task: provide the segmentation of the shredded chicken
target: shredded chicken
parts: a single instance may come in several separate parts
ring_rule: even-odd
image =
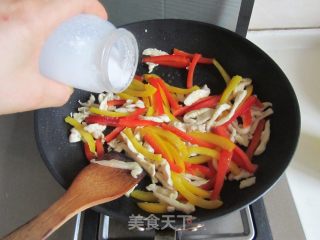
[[[92,161],[91,159],[91,163],[94,163],[109,167],[122,169],[131,170],[131,174],[133,178],[137,178],[143,171],[143,170],[137,162],[126,162],[114,159],[108,160],[101,160],[97,161],[93,159]]]
[[[155,164],[151,163],[144,158],[144,156],[137,151],[131,142],[127,137],[126,135],[121,132],[121,136],[125,142],[124,149],[127,155],[133,159],[140,164],[143,169],[152,177],[156,176],[155,175]]]
[[[185,98],[184,103],[186,106],[190,106],[191,105],[200,99],[206,97],[210,95],[210,89],[206,86],[208,85],[204,85],[203,88],[196,90],[191,93]]]
[[[239,188],[241,189],[249,187],[255,184],[256,180],[256,177],[252,177],[245,179],[241,181],[240,182]]]

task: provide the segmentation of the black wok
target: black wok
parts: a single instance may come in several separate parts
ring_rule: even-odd
[[[224,204],[221,208],[214,210],[197,209],[193,214],[199,222],[226,214],[246,206],[259,198],[274,185],[285,170],[291,160],[297,144],[300,130],[300,116],[298,102],[292,87],[285,75],[272,59],[261,50],[249,41],[230,31],[209,24],[183,20],[154,20],[135,23],[123,26],[134,34],[138,41],[140,52],[146,48],[153,47],[170,52],[174,47],[190,52],[199,52],[208,57],[216,57],[231,75],[236,74],[253,79],[254,91],[262,100],[273,102],[274,114],[271,118],[271,138],[266,151],[260,156],[253,159],[259,166],[256,176],[256,184],[252,187],[240,190],[237,182],[226,182],[221,195]],[[64,123],[64,117],[77,108],[79,99],[85,101],[90,93],[76,90],[67,104],[62,107],[45,109],[37,111],[35,115],[35,126],[36,138],[41,156],[55,179],[66,189],[79,171],[88,163],[83,153],[82,144],[70,144],[68,140],[69,126]],[[123,197],[110,203],[95,207],[97,211],[128,221],[128,216],[132,214],[148,215],[137,207],[133,199]],[[206,84],[216,93],[221,93],[225,85],[223,80],[213,66],[198,66],[195,73],[195,84],[201,85]],[[186,71],[169,68],[158,67],[154,72],[173,84],[181,87],[185,86]],[[137,71],[138,75],[147,72],[146,66],[140,64]]]

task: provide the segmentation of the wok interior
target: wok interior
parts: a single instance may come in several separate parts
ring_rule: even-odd
[[[197,209],[192,215],[200,221],[220,216],[245,206],[260,197],[275,183],[282,174],[290,161],[296,146],[300,129],[300,120],[299,109],[296,97],[290,84],[286,77],[276,64],[264,53],[248,41],[229,31],[207,24],[183,20],[155,20],[136,23],[124,26],[135,35],[139,43],[140,55],[143,49],[152,47],[171,52],[174,47],[190,52],[200,52],[206,57],[215,57],[225,68],[230,75],[238,75],[253,78],[254,93],[258,95],[261,100],[272,102],[274,113],[271,117],[271,137],[266,150],[262,155],[254,158],[254,162],[259,165],[256,175],[256,184],[243,190],[239,190],[239,182],[225,182],[221,197],[224,203],[222,207],[215,210]],[[40,110],[36,114],[35,124],[37,140],[41,154],[49,169],[62,186],[66,188],[79,171],[87,164],[82,148],[82,143],[71,144],[67,141],[70,127],[62,121],[69,113],[77,109],[79,99],[84,101],[88,98],[90,93],[76,90],[68,103],[61,108]],[[122,198],[113,202],[96,207],[97,210],[109,215],[128,221],[128,216],[134,214],[149,215],[137,207],[134,200],[126,197]],[[195,84],[200,85],[207,84],[214,94],[221,93],[226,85],[214,66],[198,65],[195,72]],[[171,84],[185,88],[186,70],[163,67],[158,67],[153,71]],[[147,73],[147,67],[140,64],[137,71],[138,74]],[[150,181],[146,178],[140,185],[140,187]]]

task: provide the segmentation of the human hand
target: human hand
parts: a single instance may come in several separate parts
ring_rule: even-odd
[[[41,108],[59,106],[63,105],[69,98],[73,91],[71,87],[65,85],[49,79],[41,75],[39,71],[39,58],[42,47],[48,37],[57,26],[67,19],[77,14],[84,13],[94,14],[106,19],[107,13],[101,4],[96,0],[11,0],[1,0],[0,3],[0,108],[0,114],[5,114],[31,110]]]

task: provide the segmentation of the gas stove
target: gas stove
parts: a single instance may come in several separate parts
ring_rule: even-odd
[[[151,240],[155,239],[160,240],[164,239],[189,240],[223,239],[228,240],[243,240],[260,239],[267,240],[272,239],[272,236],[265,209],[263,200],[259,200],[253,204],[242,209],[221,217],[195,224],[188,225],[183,230],[179,229],[166,228],[163,230],[147,230],[142,228],[130,230],[130,220],[128,217],[128,222],[119,221],[119,220],[96,212],[92,210],[88,210],[77,215],[74,227],[74,231],[73,240],[89,240],[93,239],[104,240],[112,239]]]

